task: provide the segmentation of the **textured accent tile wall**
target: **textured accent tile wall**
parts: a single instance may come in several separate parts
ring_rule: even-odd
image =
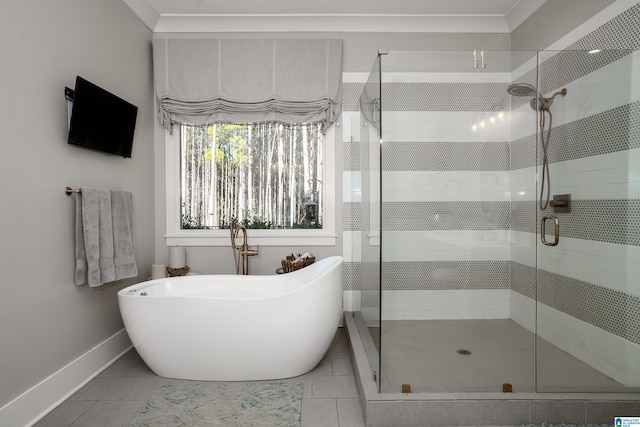
[[[490,111],[505,110],[509,105],[510,100],[506,90],[508,83],[459,83],[403,82],[401,83],[382,83],[382,111]]]
[[[510,262],[506,261],[435,261],[433,262],[383,262],[382,269],[382,276],[383,290],[450,290],[473,289],[509,289]]]
[[[560,126],[554,126],[552,133],[553,143],[549,145],[548,156],[550,163],[572,160],[633,149],[640,148],[640,101],[631,103],[568,123]],[[534,152],[531,147],[535,147],[535,135],[531,135],[512,142],[511,147],[512,154],[511,167],[514,170],[534,166],[536,161]]]
[[[617,291],[539,269],[537,280],[535,268],[512,262],[511,267],[511,289],[534,300],[537,296],[539,302],[555,309],[613,334],[640,345],[640,297]],[[538,284],[536,291],[536,279]]]
[[[538,270],[538,288],[537,293],[538,301],[566,314],[598,327],[632,342],[640,345],[640,298],[635,296],[544,271]]]
[[[383,159],[383,170],[388,171],[502,171],[509,170],[509,144],[497,142],[458,142],[399,142],[385,141],[382,155]]]
[[[557,214],[561,224],[561,235],[567,237],[625,245],[640,246],[640,199],[603,199],[599,200],[578,200],[572,201],[572,212],[565,214]]]

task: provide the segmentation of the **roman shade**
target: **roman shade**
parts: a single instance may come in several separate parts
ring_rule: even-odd
[[[170,130],[172,123],[201,124],[219,122],[253,122],[276,121],[286,123],[324,122],[326,128],[338,119],[341,111],[342,93],[342,40],[336,39],[322,40],[305,40],[193,39],[153,39],[154,77],[160,123]]]

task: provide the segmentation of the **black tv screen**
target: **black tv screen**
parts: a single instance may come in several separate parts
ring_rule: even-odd
[[[92,149],[129,158],[131,157],[132,147],[138,107],[126,101],[77,75],[74,91],[66,90],[67,98],[72,98],[72,104],[68,140],[69,144]]]

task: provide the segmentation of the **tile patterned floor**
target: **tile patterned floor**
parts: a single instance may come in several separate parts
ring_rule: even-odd
[[[487,320],[438,320],[416,321],[384,321],[382,333],[383,351],[382,388],[384,392],[399,393],[403,384],[411,384],[413,392],[501,392],[503,383],[512,383],[514,392],[534,392],[534,366],[537,362],[537,382],[540,391],[559,392],[630,392],[638,390],[628,389],[547,341],[535,337],[531,332],[509,319]],[[468,355],[458,353],[459,350],[468,350]],[[377,337],[379,329],[372,334]]]
[[[136,352],[132,350],[123,356],[38,422],[36,427],[124,427],[141,406],[146,402],[160,385],[181,383],[187,381],[167,379],[157,376],[145,365]],[[301,414],[301,427],[361,427],[365,425],[359,402],[350,356],[348,339],[343,328],[340,327],[326,356],[314,370],[302,376],[291,379],[291,381],[302,382],[304,386]]]

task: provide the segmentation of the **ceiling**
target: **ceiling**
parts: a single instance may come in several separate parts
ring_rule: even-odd
[[[123,0],[154,32],[369,32],[439,32],[508,33],[512,31],[538,9],[547,0],[325,0],[319,1],[301,0]]]

